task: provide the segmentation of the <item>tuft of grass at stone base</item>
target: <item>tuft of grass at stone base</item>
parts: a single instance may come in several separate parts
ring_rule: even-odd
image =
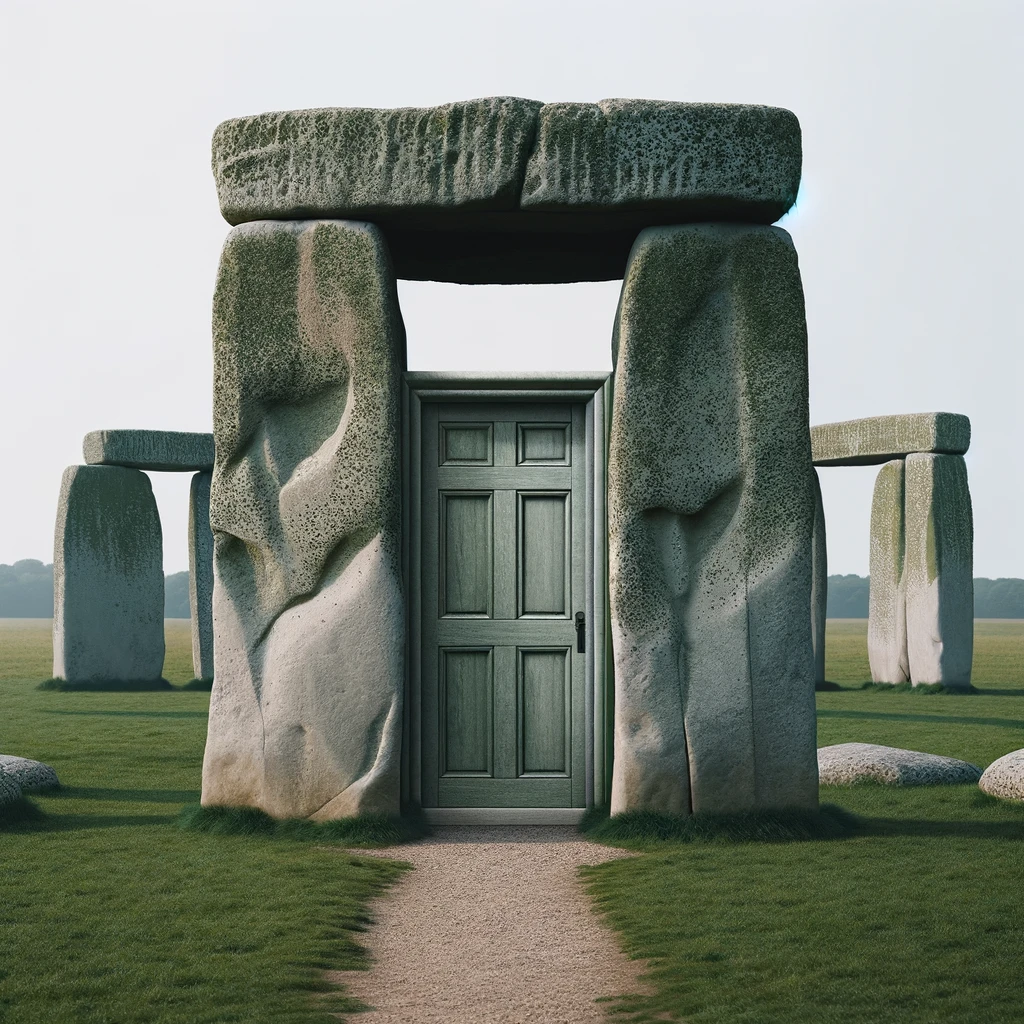
[[[184,807],[177,818],[179,826],[187,830],[219,835],[241,835],[306,842],[342,843],[348,846],[381,847],[416,841],[429,833],[425,818],[420,814],[411,814],[398,818],[381,815],[364,815],[354,818],[317,822],[306,819],[276,819],[258,809],[249,807],[209,807],[193,804]]]
[[[580,825],[581,831],[590,838],[603,843],[628,847],[655,842],[702,843],[786,842],[838,838],[854,834],[860,824],[855,816],[834,805],[824,805],[817,811],[794,811],[756,812],[725,815],[673,815],[650,812],[630,812],[610,817],[605,809],[593,808],[586,813]]]

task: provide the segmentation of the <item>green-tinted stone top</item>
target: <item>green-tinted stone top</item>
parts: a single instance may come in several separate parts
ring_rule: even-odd
[[[812,455],[815,465],[877,465],[915,453],[964,454],[969,447],[971,431],[969,418],[961,414],[935,412],[882,416],[819,425],[811,428]]]
[[[647,213],[651,224],[719,219],[769,223],[781,216],[795,201],[801,166],[801,137],[797,118],[785,109],[755,105],[699,104],[617,99],[594,104],[562,103],[545,105],[533,100],[503,97],[455,103],[435,108],[388,110],[341,108],[269,113],[226,121],[214,131],[213,163],[222,213],[233,224],[262,219],[342,218],[379,220],[393,226],[423,229],[514,230],[563,230],[567,215],[582,216],[582,230],[624,225],[609,216]]]
[[[88,465],[120,466],[144,470],[169,471],[210,471],[214,463],[214,442],[212,433],[177,432],[152,430],[109,430],[91,432],[85,436],[83,443],[84,462]]]

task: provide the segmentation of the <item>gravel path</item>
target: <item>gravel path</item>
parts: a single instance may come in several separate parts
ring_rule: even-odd
[[[594,915],[577,874],[578,867],[629,855],[581,840],[575,828],[538,826],[493,827],[444,826],[422,843],[373,852],[412,863],[415,867],[372,907],[375,921],[366,941],[375,962],[370,971],[328,972],[326,976],[375,1009],[351,1018],[354,1024],[521,1024],[587,1024],[607,1020],[598,997],[641,991],[641,964],[627,959],[618,948],[612,932]]]

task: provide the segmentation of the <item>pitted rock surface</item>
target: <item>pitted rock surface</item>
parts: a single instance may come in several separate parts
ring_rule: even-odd
[[[813,458],[816,465],[876,465],[917,452],[953,454],[963,454],[968,450],[971,436],[970,420],[966,415],[942,412],[880,416],[818,425],[811,428]]]
[[[0,807],[13,803],[21,798],[22,794],[22,790],[15,777],[2,768],[0,768]]]
[[[854,742],[821,747],[818,751],[819,778],[822,785],[849,785],[865,781],[870,781],[897,786],[969,784],[977,783],[982,774],[981,769],[972,764],[954,758],[881,745]]]
[[[908,656],[904,570],[906,549],[904,493],[905,483],[905,464],[903,460],[892,460],[882,466],[876,478],[873,492],[870,523],[868,647],[869,664],[873,682],[897,684],[909,681],[910,673]]]
[[[1024,749],[1019,749],[1001,757],[988,766],[982,775],[979,785],[983,791],[993,796],[1009,800],[1024,801]]]
[[[60,783],[56,771],[50,766],[38,761],[12,755],[0,755],[0,769],[9,777],[14,779],[23,792],[32,792],[59,787]]]
[[[787,233],[777,228],[741,225],[685,225],[647,229],[637,238],[624,281],[613,338],[615,369],[608,475],[609,556],[611,619],[615,665],[615,747],[611,813],[645,810],[669,813],[726,813],[766,808],[817,807],[815,686],[811,621],[812,547],[815,501],[808,423],[807,344],[802,291],[795,250]]]
[[[84,435],[83,452],[85,464],[120,466],[143,470],[188,472],[212,470],[214,460],[214,442],[212,433],[179,432],[152,430],[100,430]]]
[[[371,812],[398,813],[405,627],[400,542],[399,387],[405,340],[395,279],[382,233],[374,225],[340,221],[247,224],[233,230],[224,247],[214,304],[214,418],[217,454],[210,495],[210,520],[214,535],[214,677],[201,797],[204,804],[259,807],[275,816],[326,819]]]

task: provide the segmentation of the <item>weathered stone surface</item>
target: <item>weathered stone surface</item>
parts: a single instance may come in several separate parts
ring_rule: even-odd
[[[22,791],[15,778],[0,768],[0,807],[13,803],[20,799],[22,795]]]
[[[905,471],[906,561],[905,565],[907,637],[910,679],[915,685],[941,683],[950,688],[969,688],[973,653],[974,604],[973,599],[973,520],[966,466],[962,456],[915,454],[906,458]]]
[[[399,386],[405,351],[395,280],[382,236],[375,226],[347,221],[248,224],[231,232],[223,251],[214,304],[214,411],[217,460],[211,487],[211,523],[214,534],[214,683],[203,775],[203,804],[257,806],[276,816],[342,817],[364,812],[398,812],[405,628],[400,556]]]
[[[1019,749],[1003,756],[991,763],[981,776],[979,786],[985,792],[993,796],[1009,800],[1024,801],[1024,749]]]
[[[72,466],[64,471],[56,516],[54,559],[53,675],[71,681],[140,681],[160,679],[164,657],[164,578],[162,568],[162,537],[160,519],[148,476],[139,470],[112,466]]]
[[[917,452],[964,454],[969,447],[971,430],[969,418],[961,414],[935,412],[881,416],[819,425],[811,428],[813,458],[816,465],[877,465]]]
[[[814,486],[808,430],[806,328],[797,258],[788,234],[772,227],[697,225],[648,229],[636,241],[623,287],[613,343],[615,371],[609,471],[610,590],[615,673],[615,753],[610,811],[728,812],[759,808],[817,806],[816,724],[810,607]]]
[[[873,681],[879,683],[899,684],[910,680],[907,638],[904,567],[905,547],[904,494],[904,461],[894,460],[882,466],[876,479],[872,503],[870,532],[868,645],[869,663]]]
[[[190,489],[188,532],[189,550],[189,598],[194,672],[197,679],[213,679],[213,632],[212,609],[213,573],[213,536],[210,524],[210,499],[211,473],[201,472],[192,477]]]
[[[972,764],[950,757],[872,744],[852,742],[823,747],[818,750],[819,781],[825,785],[847,785],[868,781],[899,786],[975,784],[982,775],[981,769]]]
[[[85,436],[83,444],[84,461],[89,465],[120,466],[143,470],[168,471],[211,471],[214,461],[214,443],[212,434],[150,430],[107,430],[91,432]]]
[[[232,224],[265,219],[300,219],[306,217],[370,218],[398,210],[419,213],[441,210],[512,210],[518,206],[524,171],[536,129],[537,101],[510,97],[494,97],[434,107],[386,110],[366,108],[331,108],[267,113],[225,121],[214,131],[213,164],[222,214]]]
[[[56,771],[50,766],[41,762],[13,755],[0,755],[0,770],[17,783],[23,793],[59,788],[60,783]]]
[[[595,103],[552,103],[540,108],[536,144],[527,165],[521,207],[552,212],[658,210],[666,223],[724,217],[756,223],[777,221],[795,201],[801,175],[801,134],[798,120],[790,111],[776,107],[734,104],[685,103],[632,99],[610,99]]]
[[[811,613],[812,640],[814,656],[814,677],[816,686],[825,682],[825,651],[827,604],[827,554],[825,518],[819,478],[815,470],[813,474],[814,506],[814,517],[812,539],[812,568]]]
[[[633,242],[641,229],[658,224],[718,220],[771,223],[795,200],[800,175],[801,145],[799,123],[790,111],[764,106],[673,103],[643,100],[605,100],[598,104],[542,104],[529,100],[501,96],[425,109],[381,110],[350,108],[269,113],[226,121],[214,132],[213,163],[222,212],[232,225],[254,220],[322,217],[372,220],[385,233],[398,277],[466,283],[550,283],[621,278]]]

